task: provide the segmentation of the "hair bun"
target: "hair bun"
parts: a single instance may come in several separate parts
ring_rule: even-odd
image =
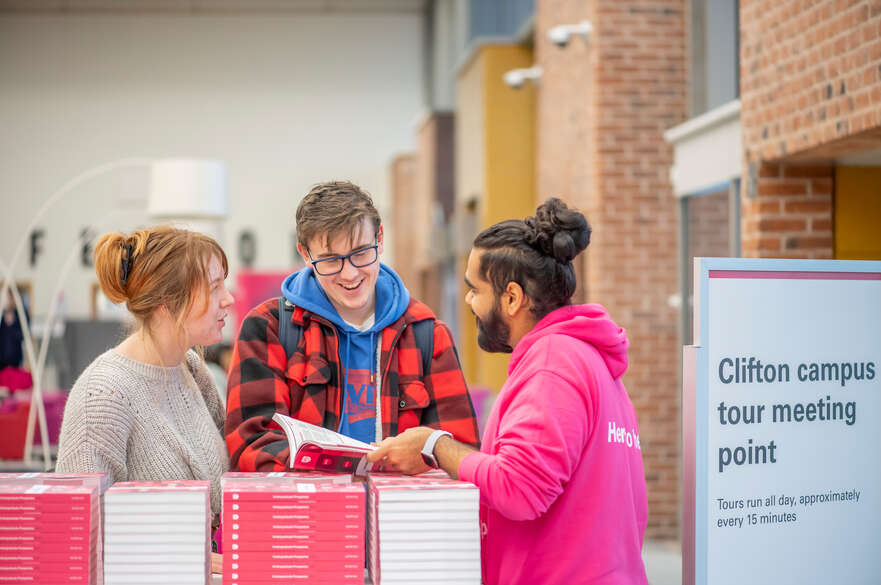
[[[126,288],[121,278],[122,274],[121,267],[123,260],[126,255],[125,245],[129,242],[128,238],[122,234],[117,232],[105,234],[94,246],[94,263],[100,286],[106,297],[112,302],[118,304],[128,300]]]
[[[526,218],[525,222],[527,226],[527,240],[530,245],[545,255],[552,257],[558,262],[565,263],[571,262],[574,257],[588,246],[590,238],[591,229],[584,216],[580,212],[568,208],[566,204],[558,198],[551,198],[538,207],[535,216]]]

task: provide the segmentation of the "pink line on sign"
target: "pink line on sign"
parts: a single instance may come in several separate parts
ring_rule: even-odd
[[[842,272],[776,271],[709,270],[709,278],[752,279],[781,279],[804,280],[881,280],[881,273],[859,272]]]

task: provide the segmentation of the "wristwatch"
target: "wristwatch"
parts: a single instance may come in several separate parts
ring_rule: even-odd
[[[453,437],[450,432],[442,430],[435,430],[428,437],[421,452],[422,458],[426,465],[434,469],[439,467],[438,462],[434,454],[434,450],[436,443],[440,437],[445,436]]]

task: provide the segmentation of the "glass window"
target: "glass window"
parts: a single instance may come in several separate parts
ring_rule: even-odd
[[[695,117],[735,99],[739,98],[739,0],[692,0],[692,29],[691,34],[692,72],[691,87],[692,99],[691,116]]]

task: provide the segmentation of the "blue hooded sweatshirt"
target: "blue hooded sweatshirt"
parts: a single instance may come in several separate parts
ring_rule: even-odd
[[[403,315],[409,304],[410,295],[399,276],[389,267],[381,263],[376,285],[375,322],[367,331],[360,331],[347,323],[342,319],[317,280],[311,267],[305,268],[287,277],[282,285],[282,295],[292,303],[326,319],[335,326],[339,339],[339,360],[342,369],[344,400],[338,432],[358,440],[368,443],[376,441],[377,371],[378,345],[381,331],[393,323]]]

